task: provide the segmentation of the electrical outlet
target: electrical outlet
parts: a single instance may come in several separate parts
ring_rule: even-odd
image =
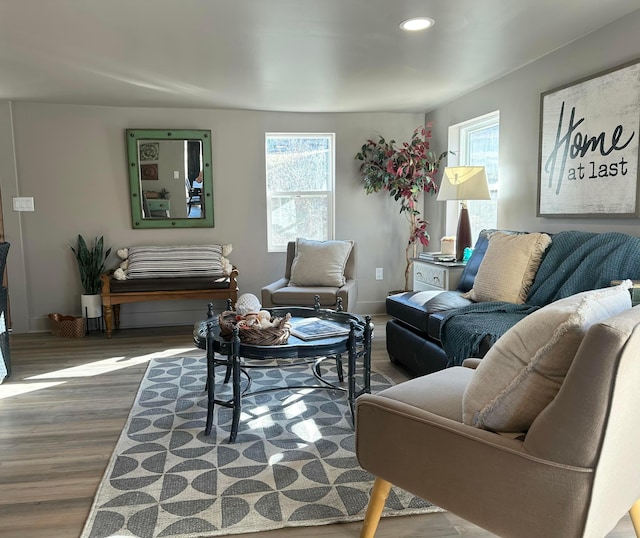
[[[376,275],[376,280],[383,280],[383,268],[381,267],[377,267],[379,268],[376,268],[375,277]]]
[[[13,211],[34,211],[34,197],[13,197]]]
[[[180,178],[180,173],[179,171],[175,171],[173,172],[174,176],[174,179],[179,180]]]

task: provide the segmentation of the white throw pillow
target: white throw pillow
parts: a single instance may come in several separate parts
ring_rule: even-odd
[[[345,284],[344,270],[353,245],[353,241],[317,241],[298,238],[296,242],[295,256],[291,268],[290,286],[318,286],[339,287]]]
[[[520,304],[525,303],[530,288],[542,260],[544,253],[552,241],[549,235],[542,233],[516,234],[507,234],[503,232],[495,232],[490,235],[487,250],[480,265],[471,290],[462,296],[475,302],[499,301]]]
[[[580,344],[590,326],[632,307],[629,290],[632,281],[627,280],[618,286],[580,293],[550,304],[534,312],[515,325],[502,336],[483,358],[463,396],[463,423],[481,428],[501,432],[525,432],[537,416],[555,397],[567,373]]]

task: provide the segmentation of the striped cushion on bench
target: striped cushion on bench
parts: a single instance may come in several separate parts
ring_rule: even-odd
[[[127,275],[129,279],[188,277],[216,277],[223,276],[222,249],[222,245],[198,245],[194,246],[142,246],[129,248]]]

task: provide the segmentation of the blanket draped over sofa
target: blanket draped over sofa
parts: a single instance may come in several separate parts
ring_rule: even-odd
[[[453,311],[442,321],[440,339],[448,358],[448,366],[460,365],[464,359],[477,354],[480,343],[486,337],[492,344],[513,325],[537,309],[556,300],[581,292],[610,286],[612,280],[640,280],[640,238],[614,232],[600,234],[577,231],[556,233],[541,263],[525,303],[521,305],[498,302],[476,303]]]

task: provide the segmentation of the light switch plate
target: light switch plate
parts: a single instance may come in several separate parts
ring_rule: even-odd
[[[13,207],[14,211],[34,211],[34,197],[13,197]]]

